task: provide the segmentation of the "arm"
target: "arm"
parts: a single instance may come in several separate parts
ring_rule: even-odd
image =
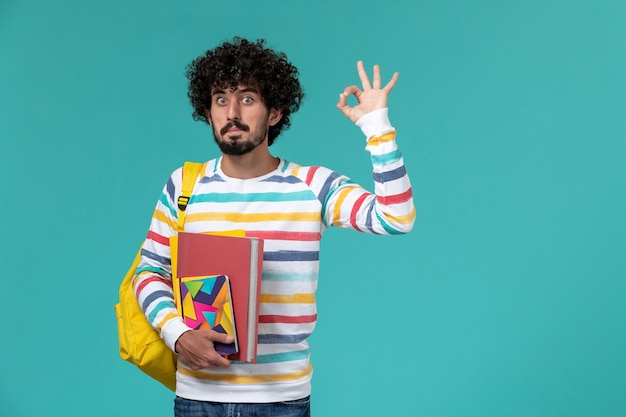
[[[373,82],[371,83],[360,60],[357,64],[357,69],[363,88],[354,85],[345,88],[341,94],[337,106],[344,115],[359,126],[367,138],[366,149],[370,152],[373,169],[374,193],[370,193],[358,185],[353,183],[346,177],[333,173],[327,174],[326,178],[319,178],[326,183],[320,185],[320,189],[330,189],[325,197],[323,210],[326,226],[348,227],[360,231],[377,234],[399,234],[406,233],[412,229],[415,218],[415,212],[410,181],[405,169],[404,162],[395,140],[395,130],[391,125],[387,116],[387,99],[398,78],[398,73],[394,73],[390,81],[381,89],[380,67],[374,65]],[[353,107],[347,105],[347,98],[353,94],[359,103]]]
[[[213,341],[228,343],[233,342],[229,336],[209,330],[197,331],[188,328],[178,314],[174,300],[172,285],[171,253],[169,239],[177,233],[176,227],[178,216],[176,201],[181,189],[182,179],[182,170],[180,169],[173,173],[163,190],[161,197],[157,203],[142,250],[142,254],[133,283],[137,300],[148,320],[159,333],[168,347],[179,354],[181,360],[193,369],[199,369],[211,366],[228,366],[230,362],[214,351]]]

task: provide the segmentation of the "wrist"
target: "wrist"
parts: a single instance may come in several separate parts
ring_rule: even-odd
[[[368,139],[374,136],[379,136],[394,130],[388,118],[388,108],[382,108],[369,112],[362,116],[356,121],[356,125],[360,128],[366,137]]]
[[[192,330],[190,328],[190,330],[183,332],[178,338],[174,344],[174,353],[178,354],[179,352],[179,343],[185,334]]]
[[[180,336],[191,329],[186,325],[184,323],[181,318],[176,318],[165,324],[161,331],[161,336],[166,345],[173,351],[176,352],[175,344],[179,340]]]

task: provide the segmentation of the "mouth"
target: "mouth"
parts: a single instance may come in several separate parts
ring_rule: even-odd
[[[237,138],[249,130],[248,126],[238,122],[234,121],[230,122],[219,131],[223,135],[228,135],[233,138]]]
[[[241,130],[236,128],[231,128],[233,129],[228,129],[224,134],[229,136],[232,137],[236,137],[234,138],[240,137],[242,133],[244,133],[245,132]]]

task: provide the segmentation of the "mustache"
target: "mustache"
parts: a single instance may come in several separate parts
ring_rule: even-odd
[[[234,120],[230,122],[229,122],[221,129],[220,130],[220,134],[224,135],[230,128],[235,127],[238,129],[248,132],[250,127],[246,125],[235,120]]]

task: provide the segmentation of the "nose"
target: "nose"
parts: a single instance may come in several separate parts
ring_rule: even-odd
[[[239,102],[236,100],[231,100],[228,105],[227,114],[228,121],[229,120],[239,120],[240,116],[240,111]]]

